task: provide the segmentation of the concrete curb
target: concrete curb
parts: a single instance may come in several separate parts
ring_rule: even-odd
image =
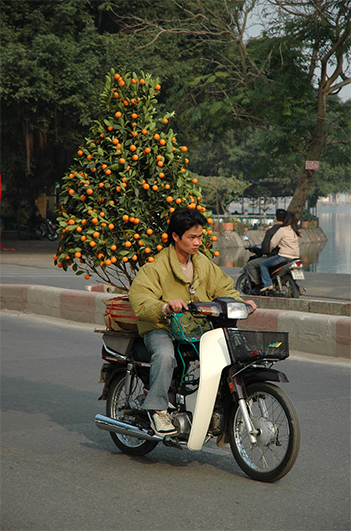
[[[349,317],[273,309],[259,309],[246,320],[238,323],[239,328],[249,330],[284,331],[289,333],[289,341],[290,349],[302,352],[337,358],[351,358],[351,318]],[[84,323],[88,323],[105,326],[103,315],[106,307],[102,301],[114,298],[113,294],[72,290],[36,285],[25,285],[3,284],[0,287],[0,309],[5,309],[26,312]]]
[[[58,318],[83,323],[89,323],[105,326],[103,315],[106,307],[102,301],[113,298],[113,295],[105,293],[90,292],[35,285],[22,285],[4,284],[0,286],[0,309],[5,309],[26,312]]]
[[[239,322],[238,328],[249,330],[264,330],[285,332],[289,332],[289,345],[290,349],[308,353],[327,356],[337,358],[351,358],[351,318],[347,317],[334,316],[319,314],[315,314],[293,311],[271,310],[259,309],[245,321]]]
[[[323,314],[334,316],[338,316],[351,317],[351,302],[345,302],[329,301],[317,300],[295,299],[273,297],[255,296],[242,296],[246,300],[251,299],[255,301],[257,305],[260,309],[294,311],[315,314]]]
[[[218,242],[216,246],[223,249],[227,247],[231,247],[244,248],[245,245],[242,236],[235,231],[228,231],[218,230],[216,233],[218,237]],[[301,239],[300,244],[316,243],[321,242],[326,242],[327,239],[322,229],[319,227],[312,229],[301,229]],[[261,245],[265,232],[264,230],[250,230],[244,233],[248,236],[252,245]]]

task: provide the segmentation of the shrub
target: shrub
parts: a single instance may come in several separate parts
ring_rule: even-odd
[[[85,144],[80,146],[70,171],[64,176],[60,199],[58,223],[61,236],[54,262],[65,271],[69,266],[78,274],[84,274],[87,279],[93,272],[104,282],[127,289],[139,268],[147,261],[152,262],[156,253],[162,249],[167,241],[166,229],[169,216],[176,208],[196,208],[207,216],[206,208],[201,202],[201,188],[196,187],[197,181],[187,169],[187,147],[178,145],[175,134],[169,125],[173,112],[156,119],[157,96],[161,88],[157,81],[146,75],[139,79],[135,73],[125,72],[118,74],[112,69],[107,75],[104,90],[100,97],[99,117],[93,124]],[[213,254],[211,231],[205,229],[202,250],[210,259]]]

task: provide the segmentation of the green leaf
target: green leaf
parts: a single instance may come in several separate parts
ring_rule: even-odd
[[[217,101],[217,102],[213,104],[210,108],[210,113],[213,114],[217,113],[223,106],[223,103],[221,101]]]
[[[229,77],[229,73],[225,72],[222,72],[218,71],[214,73],[216,74],[215,75],[216,77],[225,78]]]

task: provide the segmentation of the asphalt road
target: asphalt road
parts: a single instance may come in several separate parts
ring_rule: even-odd
[[[160,444],[146,457],[132,458],[122,454],[114,445],[107,432],[100,432],[92,422],[96,412],[104,413],[104,403],[96,401],[102,388],[97,379],[101,364],[100,351],[100,334],[93,334],[93,327],[14,313],[4,312],[1,318],[1,391],[2,455],[1,478],[2,490],[1,531],[8,531],[111,531],[168,530],[176,531],[225,530],[250,531],[257,529],[264,531],[350,531],[350,367],[336,363],[326,363],[290,358],[280,364],[279,368],[288,374],[290,383],[283,386],[293,400],[300,418],[302,437],[300,453],[296,464],[287,476],[275,484],[263,484],[249,479],[239,469],[230,452],[211,445],[196,453],[167,448]]]
[[[36,241],[4,240],[2,245],[6,248],[14,248],[16,251],[6,251],[0,250],[0,261],[1,265],[0,276],[0,282],[4,283],[44,285],[69,289],[85,289],[85,286],[98,283],[100,279],[92,277],[87,281],[81,276],[76,276],[72,269],[65,272],[54,266],[52,258],[56,251],[57,243],[46,240]],[[323,300],[351,301],[351,274],[334,274],[305,272],[305,280],[298,283],[306,288],[306,295],[301,298],[311,298]],[[235,268],[223,267],[222,269],[236,281],[242,268]]]

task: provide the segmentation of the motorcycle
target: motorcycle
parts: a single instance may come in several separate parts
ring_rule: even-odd
[[[42,237],[42,231],[40,227],[40,225],[33,225],[31,226],[24,223],[20,223],[18,227],[18,235],[20,240],[26,240],[35,239],[40,240]]]
[[[235,288],[243,295],[255,295],[294,298],[299,298],[301,294],[305,293],[306,289],[298,285],[296,280],[304,280],[304,273],[302,259],[290,259],[287,263],[269,268],[270,275],[272,280],[273,290],[268,292],[261,293],[262,283],[258,285],[253,284],[244,266],[236,282]],[[258,258],[262,256],[262,250],[260,245],[252,245],[248,237],[243,235],[244,242],[248,244],[245,248],[253,254],[248,261]]]
[[[58,235],[56,231],[56,226],[54,225],[52,221],[46,218],[42,220],[42,222],[40,226],[42,230],[42,237],[47,237],[49,241],[55,241],[58,237]]]
[[[35,239],[39,240],[46,237],[51,241],[55,241],[58,237],[55,225],[50,221],[52,220],[42,218],[41,221],[36,224],[32,225],[28,225],[24,223],[21,223],[18,228],[19,239],[22,240]]]
[[[190,339],[179,324],[181,314],[173,314],[171,318],[171,329],[175,344],[177,363],[169,393],[169,410],[177,435],[161,437],[155,431],[151,418],[142,407],[149,385],[150,356],[141,337],[124,335],[110,331],[105,331],[102,338],[102,357],[105,362],[101,368],[99,382],[105,384],[100,400],[106,400],[106,415],[96,414],[95,423],[98,428],[109,432],[115,445],[125,454],[139,456],[149,453],[161,442],[167,446],[181,449],[185,447],[193,451],[198,451],[209,441],[216,437],[218,447],[229,446],[238,465],[253,480],[269,482],[277,481],[286,475],[294,465],[299,451],[300,439],[299,420],[292,401],[277,384],[288,382],[286,375],[272,368],[275,363],[289,357],[288,334],[281,332],[262,332],[241,330],[236,327],[238,320],[248,318],[250,306],[229,297],[220,297],[209,303],[196,302],[188,304],[189,312],[196,319],[205,319],[210,329]]]

